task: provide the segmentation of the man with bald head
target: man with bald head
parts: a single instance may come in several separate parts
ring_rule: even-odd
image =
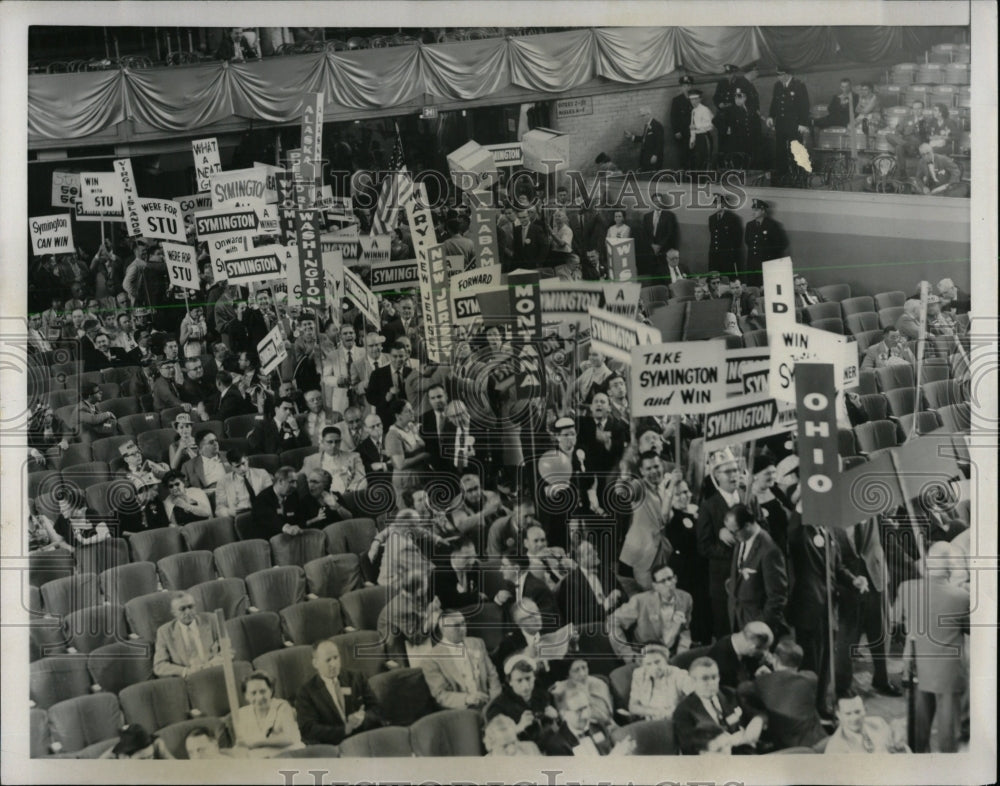
[[[215,625],[210,614],[197,612],[193,596],[181,590],[172,596],[170,608],[173,620],[160,626],[157,632],[153,669],[154,674],[159,677],[176,676],[186,677],[187,675],[211,666],[221,665],[220,647]]]

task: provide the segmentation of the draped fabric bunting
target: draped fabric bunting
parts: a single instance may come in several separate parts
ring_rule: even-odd
[[[887,27],[841,28],[819,27],[750,27],[586,28],[542,35],[286,56],[243,64],[213,63],[175,68],[91,72],[28,76],[28,126],[30,139],[74,139],[96,134],[129,118],[155,129],[172,132],[191,131],[234,116],[270,122],[297,121],[304,92],[323,91],[328,117],[336,118],[338,110],[382,110],[431,96],[447,100],[470,100],[489,95],[513,85],[555,95],[600,78],[627,85],[641,85],[683,67],[692,74],[720,74],[726,62],[747,65],[764,58],[786,62],[795,69],[838,58],[838,43],[856,60],[870,62],[927,44],[935,29]]]

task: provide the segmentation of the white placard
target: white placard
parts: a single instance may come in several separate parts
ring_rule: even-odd
[[[209,191],[214,209],[232,208],[250,208],[259,212],[266,204],[266,188],[267,173],[260,168],[253,167],[246,169],[214,173],[209,179],[210,183]]]
[[[198,279],[197,262],[197,255],[194,247],[184,244],[174,243],[169,241],[162,244],[170,285],[196,291],[200,290],[200,283]]]
[[[139,199],[144,218],[143,222],[144,226],[143,236],[148,238],[172,241],[183,243],[186,239],[183,219],[178,203],[172,200],[150,199]]]
[[[145,223],[143,219],[142,209],[140,205],[131,160],[126,158],[114,161],[115,170],[120,180],[123,200],[124,217],[128,234],[132,237],[142,236]]]
[[[662,343],[662,336],[659,330],[598,307],[589,307],[591,335],[591,347],[609,357],[627,364],[631,363],[631,350],[636,347]]]
[[[210,176],[222,171],[222,167],[217,139],[214,137],[191,141],[195,166],[197,182],[198,191],[209,191]]]
[[[58,208],[72,208],[75,202],[81,195],[81,176],[77,173],[54,171],[52,177],[51,206]]]
[[[72,253],[75,248],[73,240],[71,216],[68,212],[46,216],[29,218],[29,228],[34,256],[40,256],[56,254]]]
[[[773,329],[768,325],[769,342],[771,354],[769,377],[770,394],[780,402],[795,403],[794,364],[802,362],[833,362],[834,366],[836,389],[841,390],[858,385],[859,376],[856,349],[856,344],[850,343],[842,336],[793,322],[791,327]]]
[[[762,266],[764,284],[763,293],[765,304],[766,325],[768,330],[795,326],[794,280],[792,260],[789,256],[764,262]]]
[[[81,173],[81,194],[82,210],[91,215],[95,214],[110,217],[123,218],[123,197],[120,178],[114,172],[102,172],[100,173]]]
[[[725,356],[725,343],[721,341],[698,342],[671,342],[635,347],[631,350],[631,380],[632,416],[671,414],[676,415],[701,414],[726,399]]]
[[[283,337],[278,325],[274,326],[257,345],[257,351],[261,366],[260,367],[261,373],[265,376],[270,375],[287,358],[287,351]]]

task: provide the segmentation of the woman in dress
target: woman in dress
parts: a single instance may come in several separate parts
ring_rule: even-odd
[[[388,408],[394,421],[385,436],[385,452],[390,456],[393,467],[393,485],[396,492],[397,505],[403,508],[402,493],[408,485],[419,483],[421,470],[427,468],[429,459],[424,443],[419,435],[412,405],[407,400],[395,399]]]
[[[621,239],[631,237],[631,228],[625,222],[625,212],[622,210],[615,210],[613,214],[613,219],[614,223],[609,227],[606,235],[608,239]]]
[[[537,665],[534,659],[523,654],[516,654],[508,658],[503,665],[505,683],[499,696],[484,709],[487,722],[500,715],[506,716],[514,722],[518,740],[536,742],[545,728],[549,727],[557,715],[546,691],[537,683],[536,676]]]
[[[253,758],[268,758],[283,752],[304,747],[297,722],[294,708],[286,700],[274,698],[273,681],[269,675],[257,670],[243,680],[242,691],[248,705],[239,708],[234,715],[234,725],[237,747],[247,748],[247,755]]]
[[[171,470],[176,471],[188,460],[198,456],[197,443],[193,434],[193,423],[190,413],[179,413],[172,424],[176,434],[175,438],[168,448],[168,463]]]

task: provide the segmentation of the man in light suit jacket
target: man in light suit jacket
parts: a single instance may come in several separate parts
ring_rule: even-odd
[[[351,400],[357,405],[366,407],[366,392],[372,372],[376,369],[389,364],[389,357],[381,351],[384,343],[384,337],[377,333],[368,333],[365,338],[366,354],[364,358],[353,362],[350,369],[352,392]]]
[[[272,485],[272,478],[265,469],[250,467],[248,459],[240,449],[234,448],[225,453],[231,470],[216,487],[215,504],[215,513],[217,517],[234,516],[238,513],[251,510],[256,496]]]
[[[174,594],[171,600],[171,610],[174,620],[161,625],[157,631],[153,670],[157,677],[184,676],[208,667],[221,664],[220,647],[215,625],[210,614],[196,612],[194,597],[182,591]]]
[[[785,621],[785,608],[788,596],[788,583],[784,557],[770,535],[761,528],[748,506],[740,504],[736,506],[727,513],[724,525],[736,536],[737,544],[732,558],[729,590],[732,604],[733,629],[740,628],[752,621],[763,621],[779,637],[788,630]]]
[[[180,471],[187,487],[209,490],[214,490],[218,485],[233,468],[219,450],[219,439],[209,429],[196,434],[199,455],[187,461],[181,466]]]
[[[443,613],[439,621],[442,641],[434,646],[429,657],[419,659],[418,664],[423,671],[427,684],[434,699],[442,709],[481,708],[501,693],[501,686],[495,666],[489,659],[484,642],[478,638],[466,636],[466,623],[463,614],[457,610]]]
[[[653,643],[667,646],[674,655],[688,650],[691,644],[690,627],[693,604],[692,595],[676,587],[676,576],[671,566],[663,566],[655,571],[653,589],[635,595],[612,614],[612,646],[616,653],[625,660],[640,659],[642,646]]]
[[[314,644],[312,662],[317,673],[300,688],[295,699],[296,714],[303,741],[307,744],[338,744],[346,737],[358,732],[383,726],[376,696],[372,691],[365,676],[361,672],[342,670],[340,650],[337,643],[327,638]]]

